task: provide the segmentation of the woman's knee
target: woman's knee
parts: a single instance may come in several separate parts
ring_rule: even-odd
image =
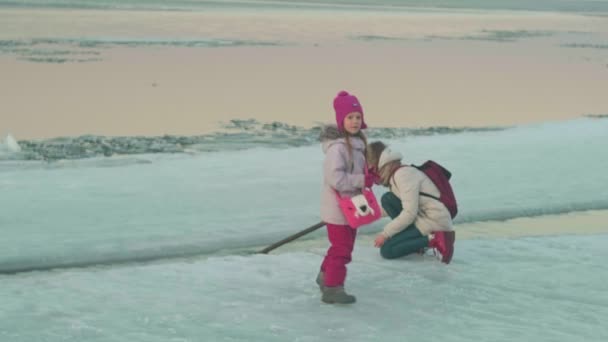
[[[381,205],[385,208],[388,206],[393,207],[395,203],[395,201],[399,201],[399,200],[396,195],[389,191],[382,195],[381,200]]]
[[[391,192],[386,192],[381,198],[381,204],[385,212],[392,218],[394,218],[398,216],[402,210],[401,202],[398,197]]]
[[[398,257],[393,253],[392,248],[388,248],[387,246],[382,246],[380,249],[380,255],[385,259],[393,259]]]

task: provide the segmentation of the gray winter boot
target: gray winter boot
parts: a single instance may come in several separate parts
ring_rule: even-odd
[[[323,291],[324,285],[324,273],[321,271],[320,270],[317,276],[316,281],[316,282],[319,287],[320,291]]]
[[[322,291],[323,292],[321,300],[325,303],[330,304],[351,304],[356,302],[356,297],[352,295],[346,293],[343,286],[338,286],[336,287],[324,287]]]

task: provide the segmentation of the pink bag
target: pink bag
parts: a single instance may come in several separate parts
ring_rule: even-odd
[[[381,218],[381,210],[373,192],[368,188],[364,188],[361,194],[350,197],[341,197],[337,192],[336,194],[340,207],[350,227],[355,229],[363,225],[371,223]]]
[[[342,198],[336,190],[336,195],[340,207],[350,227],[355,229],[363,225],[371,223],[381,218],[382,213],[374,194],[370,188],[363,188],[361,194],[350,197]],[[365,166],[365,172],[367,176],[368,171],[367,166]]]

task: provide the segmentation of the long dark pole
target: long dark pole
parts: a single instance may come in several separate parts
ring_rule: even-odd
[[[290,236],[267,247],[259,251],[258,253],[265,254],[283,245],[311,232],[325,226],[325,222],[322,221],[318,223],[297,233]]]

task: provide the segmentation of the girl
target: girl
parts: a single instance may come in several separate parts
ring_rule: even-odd
[[[420,196],[420,192],[439,197],[440,193],[436,186],[422,171],[408,165],[402,165],[401,161],[402,157],[400,153],[391,151],[386,145],[379,141],[369,144],[367,152],[367,158],[371,169],[377,173],[378,182],[391,190],[381,197],[381,203],[384,210],[392,219],[375,239],[375,246],[380,248],[380,253],[384,258],[391,259],[399,257],[423,250],[428,247],[436,249],[441,255],[442,262],[448,264],[451,260],[453,253],[455,234],[452,227],[452,221],[450,213],[443,203],[435,199],[425,196]]]
[[[329,303],[350,304],[356,301],[355,296],[345,293],[344,284],[346,276],[346,264],[350,263],[356,235],[356,230],[349,226],[339,206],[336,193],[342,196],[351,196],[360,192],[364,186],[370,187],[374,183],[372,175],[365,176],[366,159],[365,148],[367,143],[366,138],[361,129],[367,128],[363,116],[363,110],[357,98],[345,91],[341,91],[333,101],[337,126],[325,126],[321,133],[320,139],[325,157],[323,167],[323,183],[321,197],[321,217],[327,226],[327,232],[330,246],[324,259],[317,279],[317,283],[322,291],[322,302]]]

